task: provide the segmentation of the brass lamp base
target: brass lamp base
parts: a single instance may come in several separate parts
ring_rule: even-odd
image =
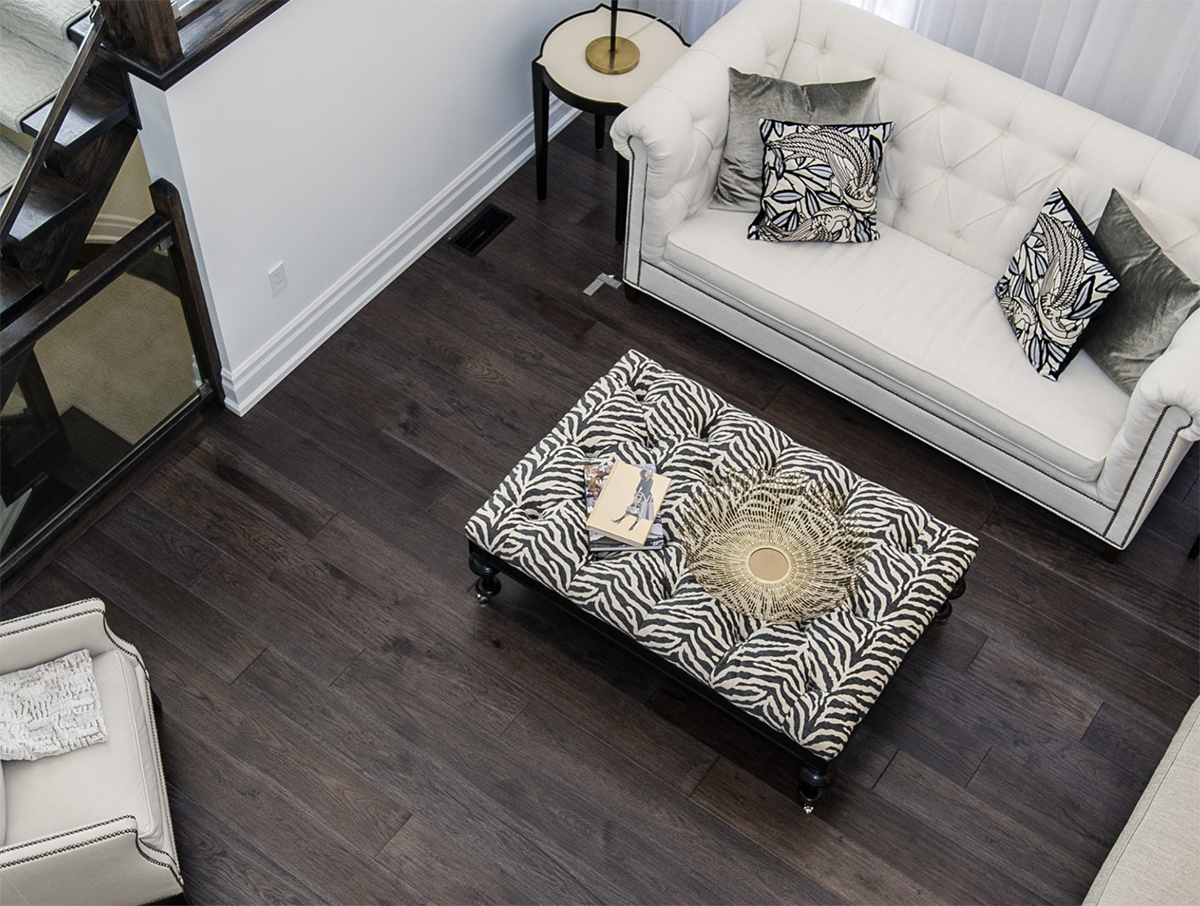
[[[611,35],[604,35],[593,40],[588,44],[585,53],[588,64],[595,70],[605,74],[623,74],[635,68],[640,60],[640,51],[634,42],[626,38],[618,36],[615,40],[615,53],[610,53]]]

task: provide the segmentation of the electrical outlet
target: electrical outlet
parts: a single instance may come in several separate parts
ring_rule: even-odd
[[[277,296],[287,287],[288,283],[286,274],[283,262],[280,262],[268,272],[268,276],[273,295]]]

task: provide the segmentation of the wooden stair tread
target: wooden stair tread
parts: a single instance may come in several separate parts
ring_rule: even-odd
[[[8,324],[11,315],[15,316],[23,307],[37,295],[41,288],[41,283],[14,264],[4,259],[0,259],[0,324]]]
[[[86,193],[67,180],[43,167],[33,184],[28,197],[18,214],[8,241],[16,248],[20,248],[43,231],[51,229],[86,204],[88,197]]]
[[[54,150],[69,157],[131,114],[132,106],[126,82],[121,74],[97,61],[85,78],[55,137]],[[22,131],[35,137],[46,122],[53,104],[53,100],[22,120]]]

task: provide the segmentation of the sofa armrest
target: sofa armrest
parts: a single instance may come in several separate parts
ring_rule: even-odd
[[[5,621],[0,627],[0,661],[6,673],[40,664],[80,649],[87,649],[93,657],[108,650],[120,648],[140,660],[135,650],[112,633],[105,621],[105,605],[100,599],[92,598]]]
[[[728,129],[729,68],[775,76],[781,74],[796,35],[800,4],[744,0],[713,27],[613,123],[611,133],[616,151],[631,161],[628,247],[647,261],[661,261],[667,235],[690,216],[709,204]]]
[[[183,887],[178,867],[167,854],[143,847],[139,842],[137,823],[131,816],[123,816],[82,828],[0,849],[0,903],[95,904],[149,902],[170,897],[181,892]]]
[[[1097,481],[1097,491],[1100,501],[1116,510],[1105,537],[1111,544],[1123,548],[1149,512],[1192,442],[1200,439],[1200,372],[1195,364],[1200,360],[1200,315],[1200,310],[1190,316],[1179,329],[1168,348],[1145,372],[1134,388],[1124,424],[1115,437]]]
[[[1161,431],[1163,412],[1175,406],[1180,411],[1172,421],[1178,424],[1178,439],[1183,445],[1200,439],[1200,374],[1195,363],[1200,362],[1200,310],[1190,316],[1179,329],[1168,348],[1143,374],[1132,393],[1125,423],[1115,438],[1098,481],[1098,490],[1102,500],[1111,505],[1117,502],[1157,430]]]

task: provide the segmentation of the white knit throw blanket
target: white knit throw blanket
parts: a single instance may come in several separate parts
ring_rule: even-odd
[[[87,650],[79,650],[49,662],[0,676],[0,760],[31,760],[64,753],[107,740],[107,732],[103,717],[90,654]]]

